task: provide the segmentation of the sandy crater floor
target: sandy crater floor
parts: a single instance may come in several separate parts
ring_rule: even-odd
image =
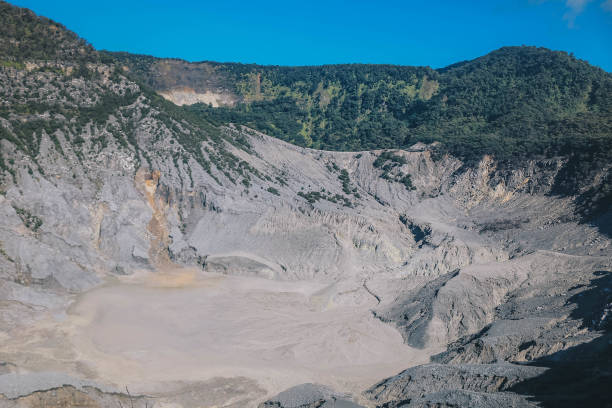
[[[252,379],[270,395],[304,382],[322,383],[343,391],[356,393],[384,377],[392,375],[412,365],[427,362],[430,352],[415,350],[403,344],[401,336],[394,328],[373,318],[370,310],[374,304],[365,291],[353,290],[351,302],[342,302],[337,287],[309,282],[281,282],[255,278],[214,275],[183,268],[165,274],[145,272],[126,277],[83,294],[74,302],[63,320],[52,319],[40,323],[38,333],[39,341],[12,345],[14,353],[46,355],[56,370],[63,365],[82,376],[85,372],[92,380],[121,387],[128,385],[133,392],[152,393],[167,389],[171,384],[191,384],[221,377],[229,378],[244,377]],[[61,365],[52,356],[61,356]],[[37,328],[30,327],[31,335]]]

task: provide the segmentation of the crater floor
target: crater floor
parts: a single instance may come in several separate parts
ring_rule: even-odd
[[[193,269],[178,269],[165,273],[140,272],[128,277],[122,277],[79,296],[63,319],[51,318],[37,323],[39,342],[12,345],[14,353],[47,354],[48,367],[37,366],[36,370],[57,369],[58,360],[95,382],[123,388],[129,385],[131,392],[153,394],[160,391],[214,379],[243,377],[252,379],[269,395],[298,384],[312,382],[329,384],[340,391],[356,393],[380,379],[394,374],[410,366],[427,362],[431,352],[412,348],[404,344],[398,330],[374,318],[371,313],[373,298],[357,285],[354,291],[339,290],[337,284],[327,285],[311,282],[282,282],[256,278],[212,274]],[[64,341],[52,341],[62,336]],[[344,299],[350,294],[352,301]]]

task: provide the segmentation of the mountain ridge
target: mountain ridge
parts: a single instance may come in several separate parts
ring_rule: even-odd
[[[189,75],[196,75],[199,66],[206,65],[213,71],[208,75],[218,83],[210,91],[231,93],[232,108],[208,109],[203,105],[193,109],[220,121],[232,121],[251,126],[298,145],[335,150],[361,150],[371,148],[402,148],[418,141],[444,141],[454,154],[469,157],[470,150],[482,154],[497,154],[501,160],[513,157],[512,148],[519,154],[551,154],[529,140],[529,132],[537,131],[548,138],[543,144],[552,144],[555,137],[554,120],[569,120],[578,124],[599,121],[607,127],[599,131],[609,136],[609,126],[611,76],[601,69],[575,59],[566,53],[531,47],[505,47],[476,59],[438,70],[422,67],[359,64],[306,67],[289,67],[212,63],[190,63],[145,57],[144,66],[138,66],[140,57],[127,54],[113,54],[129,67],[136,76],[146,82],[156,90],[167,92],[173,87],[162,82],[176,72],[178,84],[199,92],[197,79],[190,80]],[[514,115],[509,121],[524,121],[523,129],[504,130],[508,123],[499,121],[509,114]],[[359,96],[355,87],[381,86],[381,80],[384,87]],[[337,71],[348,68],[351,73],[336,86]],[[368,124],[375,120],[390,128],[394,136]],[[528,132],[521,138],[529,144],[529,148],[520,148],[516,132]],[[344,117],[357,122],[363,129],[347,127]],[[584,106],[581,94],[591,88],[595,88]],[[508,146],[497,148],[495,139],[502,137]],[[334,131],[346,133],[335,141]],[[582,111],[595,117],[574,116]],[[479,104],[488,107],[482,111],[474,110]],[[522,73],[530,65],[537,71]],[[355,106],[343,105],[347,97]],[[572,89],[561,81],[573,81]],[[502,80],[516,82],[500,86]],[[154,66],[167,63],[183,66]],[[324,94],[330,90],[344,95]],[[468,106],[465,101],[479,97]],[[525,108],[517,104],[523,100],[527,103]],[[435,118],[445,123],[434,125]],[[373,98],[365,108],[366,98]],[[368,75],[375,75],[377,79],[368,79]],[[479,146],[479,137],[486,145]],[[524,83],[522,77],[533,79]],[[334,97],[340,105],[334,107]]]

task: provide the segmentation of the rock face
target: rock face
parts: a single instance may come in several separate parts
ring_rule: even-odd
[[[306,383],[291,388],[282,392],[268,401],[259,405],[259,408],[274,408],[278,407],[293,408],[317,408],[321,407],[328,408],[364,408],[344,398],[348,397],[335,392],[327,387],[321,385]]]
[[[474,401],[466,405],[473,406],[490,406],[490,403],[477,402],[479,399],[497,401],[499,406],[504,406],[504,402],[508,401],[510,396],[504,392],[509,390],[516,384],[527,379],[540,375],[546,370],[538,367],[526,367],[508,364],[470,365],[451,365],[429,364],[409,369],[374,386],[365,393],[370,399],[383,406],[426,406],[426,400],[432,403],[437,399],[446,400],[441,398],[451,390],[458,390],[457,395],[451,398],[458,400]],[[531,406],[526,400],[517,405],[524,406]],[[485,394],[505,393],[501,395],[487,395]]]
[[[409,175],[414,189],[385,176],[374,162],[383,151],[350,153],[318,151],[293,146],[242,126],[217,127],[185,117],[143,89],[122,70],[109,63],[66,60],[57,61],[30,60],[26,66],[0,66],[0,172],[0,344],[0,368],[0,407],[14,407],[61,403],[65,406],[109,406],[118,404],[150,407],[148,397],[96,382],[96,371],[84,367],[77,356],[57,355],[49,362],[37,345],[41,338],[30,339],[33,352],[19,349],[17,334],[28,333],[28,325],[50,316],[61,321],[79,294],[144,271],[156,273],[179,267],[193,267],[202,272],[289,282],[308,281],[325,287],[311,298],[313,308],[325,309],[326,305],[367,305],[378,319],[396,326],[409,346],[434,354],[432,363],[410,368],[367,389],[363,394],[305,383],[274,396],[254,378],[213,379],[202,384],[180,384],[159,394],[155,407],[197,407],[206,394],[210,405],[278,407],[414,407],[563,405],[563,399],[576,406],[610,397],[609,385],[612,247],[609,237],[596,226],[578,222],[574,197],[555,197],[555,186],[562,182],[565,157],[526,162],[512,169],[498,169],[495,159],[485,156],[477,166],[468,167],[452,156],[437,157],[427,145],[391,152],[402,161],[394,170],[396,178]],[[69,375],[48,368],[71,366]],[[608,166],[596,175],[593,186],[606,174]],[[606,227],[608,208],[598,226]]]
[[[174,88],[166,91],[160,91],[159,94],[168,100],[179,106],[186,105],[192,105],[198,103],[210,104],[212,107],[216,107],[235,104],[230,94],[216,93],[207,89],[204,93],[198,93],[193,89],[185,86],[185,87]]]
[[[180,106],[198,103],[210,104],[214,107],[235,105],[241,98],[236,93],[223,72],[218,72],[218,64],[205,62],[193,63],[175,59],[159,59],[142,55],[136,56],[125,53],[115,53],[115,57],[122,65],[123,70],[142,79],[149,86],[166,99]],[[140,62],[132,65],[132,57]]]

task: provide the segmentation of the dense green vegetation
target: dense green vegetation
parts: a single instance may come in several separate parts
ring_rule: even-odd
[[[358,64],[312,67],[284,67],[210,63],[189,64],[176,60],[166,67],[166,76],[177,76],[170,82],[195,86],[196,72],[206,72],[212,84],[230,90],[242,101],[235,106],[215,108],[202,104],[194,105],[186,109],[221,123],[231,122],[244,124],[287,141],[303,146],[331,150],[363,150],[379,148],[405,148],[417,142],[442,141],[442,148],[468,161],[476,161],[484,154],[493,154],[498,160],[512,162],[525,158],[575,154],[606,155],[612,136],[612,75],[566,53],[533,47],[505,47],[480,58],[437,70],[421,67]],[[163,63],[151,57],[113,54],[137,76],[144,78],[153,71],[159,74]],[[156,74],[152,86],[163,86],[164,82]]]
[[[430,68],[369,65],[342,65],[315,67],[258,67],[227,64],[217,68],[217,72],[227,71],[230,78],[234,78],[234,90],[244,101],[235,107],[212,108],[202,104],[188,108],[222,122],[233,122],[247,125],[269,134],[298,145],[320,149],[337,150],[360,150],[399,146],[405,124],[395,118],[404,108],[416,102],[429,99],[438,87],[438,82],[432,79],[436,74]],[[239,74],[243,70],[248,68],[252,72]]]
[[[26,60],[51,60],[68,59],[86,62],[93,62],[108,58],[99,54],[85,41],[72,32],[68,30],[62,25],[42,16],[38,16],[30,10],[16,7],[0,0],[0,57],[3,61],[0,64],[6,66],[10,63],[18,64]]]

